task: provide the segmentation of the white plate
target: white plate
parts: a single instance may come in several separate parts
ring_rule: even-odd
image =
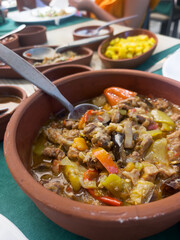
[[[167,59],[163,65],[162,70],[163,76],[179,81],[180,81],[180,49],[177,50],[177,51],[167,58]]]
[[[10,12],[7,17],[18,23],[43,23],[50,22],[54,21],[55,23],[59,20],[68,18],[76,14],[76,8],[72,7],[68,7],[64,9],[67,13],[67,15],[60,16],[54,17],[38,17],[37,14],[38,10],[39,12],[43,12],[47,10],[48,10],[49,7],[46,7],[42,8],[36,8],[36,9],[19,12]]]
[[[17,7],[17,5],[16,0],[11,0],[7,1],[9,0],[6,0],[2,1],[1,5],[3,6],[1,7],[8,8],[6,9],[11,10]]]
[[[0,214],[0,239],[3,240],[28,240],[20,230],[9,220],[4,216]]]

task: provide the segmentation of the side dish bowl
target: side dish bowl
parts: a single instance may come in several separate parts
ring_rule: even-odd
[[[140,239],[157,233],[166,229],[179,221],[180,217],[180,193],[175,194],[162,200],[145,204],[132,206],[113,207],[107,206],[96,206],[82,203],[61,197],[46,189],[33,179],[30,173],[31,148],[34,140],[41,126],[46,123],[51,114],[55,114],[63,107],[54,99],[40,91],[38,91],[26,100],[16,111],[8,125],[5,136],[4,147],[5,158],[7,162],[9,169],[15,180],[21,188],[44,214],[58,225],[74,233],[85,237],[89,239],[118,239],[120,235],[122,239]],[[118,86],[146,95],[152,94],[156,97],[162,97],[167,99],[176,104],[180,105],[179,92],[180,94],[180,83],[158,75],[132,70],[102,70],[98,71],[93,71],[77,74],[55,81],[56,85],[67,99],[74,104],[91,98],[100,95],[105,88],[112,86]]]
[[[19,39],[17,34],[13,34],[9,36],[4,38],[1,40],[0,39],[0,43],[1,43],[7,47],[11,49],[14,49],[19,47]]]
[[[145,62],[152,54],[156,47],[158,43],[158,40],[155,34],[147,30],[143,29],[135,29],[123,32],[122,32],[111,37],[107,39],[102,42],[98,49],[98,55],[105,67],[106,68],[134,68]],[[147,51],[141,55],[136,57],[130,58],[119,59],[115,60],[107,57],[104,55],[106,50],[109,45],[110,41],[118,37],[121,38],[128,38],[126,37],[141,35],[141,34],[146,35],[150,38],[152,38],[151,37],[155,39],[155,44]]]
[[[76,64],[70,64],[68,65],[64,65],[51,68],[48,69],[42,72],[50,81],[54,81],[61,78],[74,74],[82,72],[90,71],[93,69],[87,66]]]
[[[73,32],[73,36],[74,40],[86,39],[92,37],[96,36],[94,35],[90,35],[87,33],[91,33],[90,32],[95,30],[99,27],[101,26],[99,25],[93,25],[91,26],[87,26],[75,29]],[[114,29],[111,27],[108,27],[104,28],[101,32],[100,30],[99,35],[95,35],[98,36],[101,36],[106,35],[113,36]],[[88,47],[93,50],[97,50],[97,49],[102,42],[102,41],[103,40],[99,41],[98,42],[86,45],[85,47]]]
[[[69,61],[64,61],[51,64],[48,64],[40,66],[36,66],[37,69],[42,72],[50,68],[62,65],[76,64],[89,65],[90,65],[91,59],[93,55],[93,51],[91,49],[82,47],[78,47],[80,48],[72,48],[68,50],[72,51],[71,50],[76,52],[78,54],[82,55],[82,56],[76,59],[73,59]],[[23,78],[9,66],[7,65],[0,65],[0,76],[3,78],[10,78],[14,79],[21,78],[19,79]],[[32,46],[28,46],[30,47],[23,47],[15,49],[14,48],[14,52],[23,57],[23,52],[27,51],[27,50],[32,48]],[[50,46],[49,47],[55,48],[58,46]]]
[[[43,44],[47,42],[46,29],[46,27],[41,25],[37,25],[35,26],[27,26],[26,28],[19,32],[17,34],[19,38],[19,42],[21,46],[31,46],[41,44]]]
[[[26,98],[26,94],[24,90],[18,87],[14,86],[2,86],[4,85],[0,86],[0,97],[2,101],[2,97],[10,97],[10,96],[18,98],[20,100],[19,104]],[[12,109],[11,110],[10,104],[9,106],[7,102],[6,106],[8,107],[8,110],[0,114],[0,140],[2,140],[3,139],[7,124],[10,119],[12,115],[15,111],[17,107]],[[0,107],[2,106],[0,103]]]

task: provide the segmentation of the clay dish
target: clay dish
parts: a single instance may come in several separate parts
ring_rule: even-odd
[[[4,147],[5,158],[11,173],[20,187],[32,200],[43,213],[55,223],[69,231],[90,239],[97,239],[114,240],[120,238],[124,240],[139,239],[152,235],[164,230],[178,222],[180,218],[180,192],[161,200],[141,205],[116,207],[108,206],[98,206],[86,204],[62,197],[46,189],[33,178],[29,172],[30,166],[31,150],[32,144],[41,126],[46,123],[50,115],[57,112],[63,107],[54,99],[40,91],[38,91],[23,102],[12,117],[8,125],[5,136]],[[152,94],[156,97],[166,98],[176,104],[180,105],[180,83],[162,76],[134,70],[110,70],[90,71],[72,75],[54,82],[68,100],[74,104],[91,98],[100,95],[106,87],[117,86],[129,89],[144,95]],[[27,137],[23,137],[25,132]]]
[[[9,97],[7,96],[17,97],[20,101],[19,105],[26,97],[26,94],[24,90],[18,87],[14,86],[2,86],[4,85],[0,86],[0,98],[4,97],[2,96]],[[0,140],[2,140],[4,136],[4,134],[7,124],[10,119],[12,115],[15,111],[17,107],[16,108],[11,110],[11,109],[7,111],[0,114]],[[1,108],[1,103],[0,106]]]
[[[101,26],[99,25],[94,25],[92,26],[87,26],[75,29],[73,32],[73,36],[74,40],[78,40],[87,38],[94,37],[93,35],[90,35],[84,34],[89,31],[95,30],[99,27]],[[95,36],[100,36],[107,35],[113,36],[113,31],[115,30],[111,27],[109,26],[103,29],[103,30],[98,33],[100,34]],[[99,41],[98,42],[86,45],[85,47],[87,47],[95,51],[97,50],[99,46],[102,42],[102,41],[103,40]]]
[[[0,39],[0,43],[1,43],[5,46],[11,49],[14,49],[19,47],[19,38],[17,34],[13,34],[9,36],[1,40]],[[9,39],[12,38],[12,40]],[[7,40],[7,41],[4,40],[8,39]]]
[[[158,40],[155,34],[147,30],[143,29],[135,29],[123,32],[122,32],[107,39],[102,42],[98,49],[98,55],[100,58],[106,69],[107,68],[134,68],[145,62],[152,54],[156,47],[158,42]],[[136,36],[141,34],[144,34],[154,38],[156,42],[152,47],[151,49],[141,55],[140,56],[129,59],[121,59],[115,60],[108,58],[104,55],[105,51],[111,40],[117,37],[122,38],[126,38],[129,36]]]
[[[48,69],[42,72],[49,80],[54,81],[61,78],[74,74],[82,72],[90,71],[93,69],[87,66],[76,64],[71,64],[69,65],[64,65],[51,68]]]
[[[49,64],[41,66],[37,66],[36,68],[40,71],[44,71],[50,68],[62,65],[76,64],[89,65],[90,65],[91,59],[93,55],[93,51],[90,49],[82,47],[78,48],[73,48],[69,50],[75,51],[78,54],[82,55],[80,58],[69,61],[59,62],[60,63]],[[0,74],[1,78],[21,79],[22,77],[11,68],[10,66],[6,65],[0,65]],[[23,52],[33,47],[31,46],[27,47],[24,47],[16,49],[13,51],[15,52],[22,57]],[[49,46],[55,48],[58,46]]]
[[[17,33],[17,34],[19,38],[19,42],[21,46],[31,46],[41,44],[43,44],[47,42],[46,29],[46,27],[44,26],[39,25],[35,25],[33,26],[28,26],[24,28],[24,29]]]

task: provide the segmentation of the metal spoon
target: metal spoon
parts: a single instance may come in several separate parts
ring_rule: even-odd
[[[65,51],[73,47],[77,47],[96,42],[101,41],[109,37],[109,35],[105,35],[105,36],[94,37],[85,39],[78,40],[73,42],[69,44],[65,44],[61,46],[54,49],[50,47],[38,47],[30,49],[24,52],[23,55],[25,58],[38,61],[42,61],[45,57],[51,58],[52,57],[57,53],[59,53],[63,51]]]
[[[8,37],[8,36],[18,32],[24,29],[26,26],[27,25],[23,24],[21,25],[14,30],[9,32],[9,33],[6,34],[2,36],[0,36],[0,40],[4,39],[4,38]]]
[[[100,109],[96,106],[91,104],[80,104],[74,107],[60,92],[56,86],[47,78],[42,74],[35,68],[21,57],[14,52],[8,48],[1,44],[0,45],[0,60],[1,60],[10,66],[17,72],[26,79],[41,89],[45,92],[58,100],[69,112],[68,118],[73,119],[79,119],[87,110],[91,109],[95,110]]]
[[[88,30],[87,34],[84,34],[90,36],[94,36],[98,35],[101,30],[112,24],[113,24],[125,21],[131,19],[135,18],[139,15],[133,15],[131,16],[130,16],[114,20],[110,21],[99,27],[95,29],[88,29]]]
[[[5,107],[6,108],[0,108],[0,114],[2,114],[6,112],[9,108]]]

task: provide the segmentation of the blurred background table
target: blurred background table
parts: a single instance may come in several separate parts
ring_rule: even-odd
[[[24,234],[31,240],[43,239],[44,240],[58,240],[60,239],[67,240],[74,239],[72,240],[84,239],[65,230],[61,228],[55,224],[42,214],[34,204],[21,190],[17,185],[10,173],[8,169],[4,158],[3,149],[3,143],[1,140],[0,145],[0,190],[0,213],[1,213],[12,221],[16,225],[17,225]],[[89,25],[96,25],[103,24],[103,21],[93,20],[85,21],[84,23],[81,18],[81,23],[74,24],[70,22],[66,25],[57,29],[47,31],[48,44],[57,45],[64,43],[69,43],[73,41],[72,33],[74,29],[82,26]],[[154,60],[162,58],[172,52],[180,46],[180,40],[174,38],[161,35],[157,35],[159,42],[154,54],[148,61],[144,67],[142,66],[138,69],[144,70],[148,65],[152,65],[151,61],[154,57]],[[172,239],[174,240],[179,239],[180,233],[180,225],[176,223],[176,225],[165,231],[161,233],[151,237],[150,237],[145,240],[166,239]],[[0,75],[0,85],[17,85],[25,89],[28,95],[31,95],[34,91],[33,85],[29,83],[25,80],[21,80],[1,79]],[[91,67],[95,70],[102,69],[103,67],[100,60],[95,52],[91,63]],[[115,34],[124,31],[128,30],[129,28],[117,25],[113,25],[114,31]]]

